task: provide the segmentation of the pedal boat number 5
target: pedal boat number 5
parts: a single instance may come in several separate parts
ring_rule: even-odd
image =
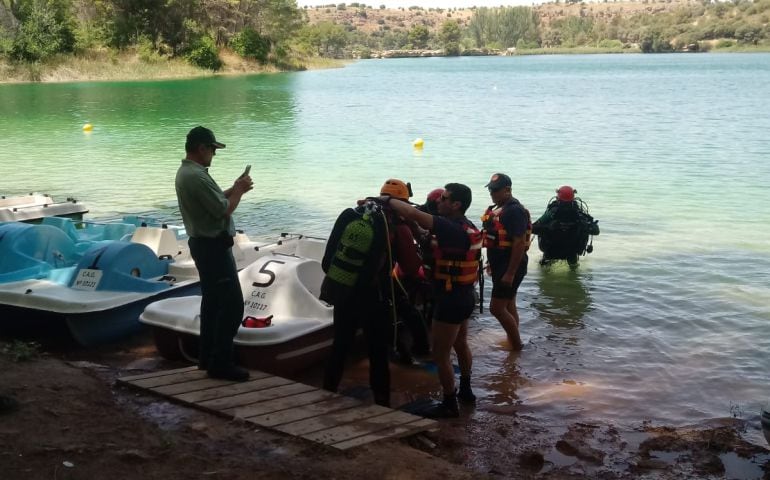
[[[305,236],[286,251],[277,250],[260,258],[239,273],[239,277],[244,299],[244,313],[241,326],[234,340],[236,355],[243,366],[279,375],[292,373],[304,369],[325,358],[332,344],[333,307],[318,299],[323,276],[320,261],[327,241]],[[189,296],[163,300],[150,304],[139,317],[141,322],[152,326],[157,350],[166,358],[195,360],[200,329],[200,296]]]

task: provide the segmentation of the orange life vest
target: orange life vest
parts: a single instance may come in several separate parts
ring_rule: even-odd
[[[527,225],[525,233],[525,251],[528,250],[531,244],[532,228],[531,216],[528,210],[516,200],[514,198],[513,202],[509,202],[500,207],[496,207],[496,205],[491,205],[481,217],[483,225],[483,247],[490,249],[510,249],[512,245],[510,236],[500,219],[502,213],[506,206],[510,205],[513,207],[520,206],[526,214],[527,220]]]
[[[468,219],[463,219],[463,229],[468,236],[470,243],[469,249],[440,247],[434,237],[431,243],[434,263],[433,280],[444,282],[446,291],[451,291],[453,285],[473,285],[477,279],[482,243],[482,234]]]

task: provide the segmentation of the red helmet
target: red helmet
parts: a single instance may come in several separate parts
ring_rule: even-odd
[[[570,202],[574,201],[577,191],[570,186],[566,185],[560,187],[560,188],[556,190],[557,195],[556,196],[559,201]]]
[[[427,195],[426,202],[438,202],[441,196],[444,192],[444,188],[437,188],[433,190]]]

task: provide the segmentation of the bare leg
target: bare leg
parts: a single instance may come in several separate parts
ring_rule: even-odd
[[[467,342],[468,320],[466,319],[460,326],[456,339],[453,346],[457,357],[460,369],[460,375],[466,377],[470,377],[472,366],[472,355]]]
[[[518,315],[515,304],[515,297],[511,300],[492,297],[490,304],[490,311],[500,323],[506,333],[511,345],[512,350],[517,351],[522,349],[522,343],[519,332],[519,322]]]
[[[450,324],[438,321],[434,321],[432,325],[433,356],[436,363],[439,380],[445,395],[454,395],[455,387],[454,373],[451,362],[451,350],[457,338],[461,325]]]

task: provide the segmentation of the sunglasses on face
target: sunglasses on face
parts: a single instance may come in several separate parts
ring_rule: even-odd
[[[443,193],[440,197],[440,201],[452,201],[450,196],[448,196],[444,194]]]

